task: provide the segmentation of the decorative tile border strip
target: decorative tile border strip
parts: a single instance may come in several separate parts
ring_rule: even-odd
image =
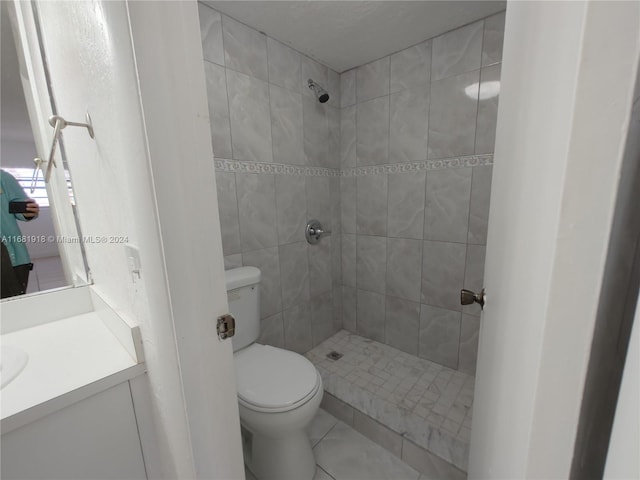
[[[482,154],[442,159],[436,159],[406,163],[388,164],[358,167],[352,167],[340,170],[331,168],[308,166],[292,165],[223,159],[215,159],[215,167],[216,171],[235,173],[252,173],[307,176],[346,177],[385,174],[404,173],[453,168],[493,165],[493,154]]]
[[[389,164],[360,167],[354,167],[343,169],[340,175],[346,177],[372,175],[379,174],[387,174],[416,172],[428,170],[435,170],[453,168],[493,165],[493,154],[483,154],[441,159],[437,159],[407,163]]]
[[[311,176],[317,176],[336,177],[340,176],[340,170],[320,167],[293,165],[289,165],[274,163],[268,163],[222,159],[215,159],[215,169],[219,171],[235,173],[250,173],[273,174],[288,175]]]

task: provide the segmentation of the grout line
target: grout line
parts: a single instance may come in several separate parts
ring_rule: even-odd
[[[340,421],[339,419],[325,410],[324,409],[325,412],[330,414],[332,417],[336,419],[336,423],[330,427],[327,431],[316,443],[313,447],[314,448],[320,444],[327,436],[338,424]]]

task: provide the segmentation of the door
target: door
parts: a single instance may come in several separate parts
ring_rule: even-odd
[[[218,340],[215,319],[228,311],[204,76],[196,2],[43,2],[34,2],[58,114],[70,121],[82,122],[88,112],[96,135],[92,139],[83,128],[67,128],[64,132],[64,146],[72,174],[87,257],[95,289],[106,302],[124,318],[140,326],[151,392],[147,398],[133,398],[137,409],[145,409],[144,416],[154,418],[149,431],[141,433],[145,462],[155,458],[157,465],[146,464],[148,473],[165,478],[242,479],[244,474],[231,340]],[[15,3],[30,8],[30,3]],[[154,441],[144,442],[151,435]]]
[[[480,334],[469,470],[469,478],[569,478],[578,421],[617,189],[640,48],[639,5],[635,3],[604,4],[597,2],[511,2],[507,8],[503,62],[485,272],[485,304]]]

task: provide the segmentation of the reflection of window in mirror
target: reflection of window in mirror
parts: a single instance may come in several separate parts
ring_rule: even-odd
[[[43,158],[45,145],[38,147],[32,128],[32,119],[30,119],[34,102],[28,103],[24,96],[30,96],[31,90],[29,84],[33,79],[26,78],[24,66],[24,52],[17,48],[9,13],[5,2],[0,2],[1,32],[1,122],[0,167],[14,177],[22,187],[27,196],[37,201],[40,208],[38,217],[29,221],[17,221],[33,267],[30,272],[26,294],[72,285],[83,284],[68,266],[69,251],[71,247],[63,245],[59,240],[63,237],[79,237],[75,231],[68,235],[61,235],[60,223],[60,212],[56,212],[56,203],[51,194],[50,185],[45,185],[41,171],[36,182],[32,184],[35,157]],[[64,208],[71,211],[75,208],[69,173],[60,157],[56,163],[61,171],[58,175],[66,180],[68,193]],[[40,79],[41,83],[46,83],[46,79]],[[2,216],[9,213],[2,211]]]

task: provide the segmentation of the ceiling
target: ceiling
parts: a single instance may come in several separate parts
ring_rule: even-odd
[[[455,28],[505,9],[507,3],[503,1],[294,1],[228,1],[200,0],[205,4],[288,45],[339,72],[345,71],[398,51]]]

